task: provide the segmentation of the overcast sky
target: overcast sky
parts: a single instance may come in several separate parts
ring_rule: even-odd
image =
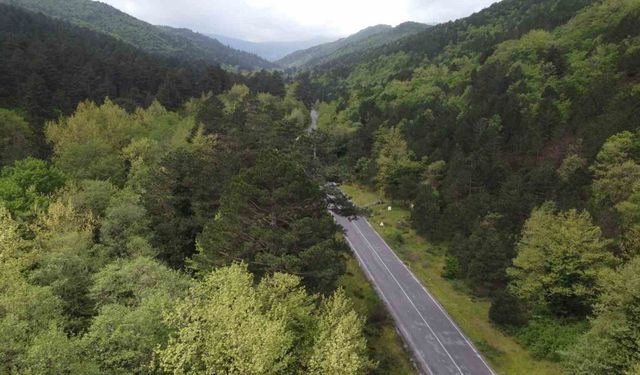
[[[469,15],[488,6],[498,0],[296,0],[100,0],[134,16],[154,24],[189,28],[203,33],[220,34],[252,41],[295,41],[311,39],[317,37],[332,37],[349,35],[368,26],[379,24],[395,25],[409,20],[427,23],[437,23],[459,18]]]

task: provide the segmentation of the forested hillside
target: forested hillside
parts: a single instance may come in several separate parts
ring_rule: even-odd
[[[274,65],[256,55],[230,48],[216,40],[189,30],[155,26],[139,20],[104,3],[90,0],[0,0],[1,3],[17,6],[55,18],[64,20],[77,25],[111,36],[142,50],[150,53],[181,60],[223,65],[249,70],[258,69],[271,69]]]
[[[440,25],[388,45],[362,53],[349,54],[321,65],[298,79],[309,103],[321,98],[318,140],[324,143],[318,151],[326,165],[324,173],[329,179],[356,182],[384,192],[386,196],[411,209],[411,223],[424,237],[448,247],[447,263],[442,275],[464,284],[475,297],[492,300],[490,319],[540,358],[560,362],[569,374],[631,374],[640,364],[638,258],[640,254],[639,166],[640,110],[640,3],[636,0],[541,0],[537,1],[505,0],[468,18]]]
[[[530,361],[566,375],[632,375],[640,369],[640,0],[504,0],[470,17],[432,27],[408,23],[395,28],[376,27],[305,56],[300,64],[306,71],[289,79],[279,72],[232,73],[215,63],[240,66],[246,55],[224,55],[238,63],[218,60],[202,51],[216,51],[216,44],[195,33],[146,25],[103,4],[83,0],[59,1],[0,0],[25,5],[44,14],[0,3],[0,374],[301,374],[326,375],[405,374],[413,371],[389,318],[352,257],[338,227],[326,209],[325,181],[349,182],[344,188],[377,202],[369,211],[403,219],[384,227],[384,235],[394,247],[409,241],[416,269],[438,269],[438,290],[457,294],[446,302],[455,305],[482,303],[485,310],[469,322],[482,322],[472,338],[490,363],[505,355],[480,336],[497,332]],[[319,110],[318,131],[308,131],[311,106]]]
[[[0,373],[49,374],[189,374],[238,372],[245,374],[362,374],[410,366],[390,323],[363,277],[345,270],[351,262],[336,226],[325,209],[324,196],[317,181],[307,128],[309,112],[296,95],[296,86],[286,86],[280,73],[231,74],[216,66],[192,64],[147,54],[109,36],[0,3],[0,81],[0,275]],[[384,351],[395,345],[396,354]]]
[[[51,161],[25,158],[0,169],[0,373],[58,374],[201,373],[286,374],[364,374],[374,367],[363,333],[364,319],[355,312],[349,297],[336,288],[338,279],[345,271],[346,247],[324,205],[323,195],[317,183],[309,178],[304,168],[308,163],[308,142],[291,142],[291,134],[304,134],[309,111],[294,97],[252,92],[246,85],[236,85],[217,96],[207,95],[190,101],[180,113],[170,112],[157,102],[129,113],[108,99],[101,106],[89,101],[81,103],[73,114],[48,123],[45,134],[53,149]]]
[[[217,95],[230,88],[233,83],[245,83],[255,91],[271,93],[278,96],[284,96],[285,91],[283,79],[277,72],[273,74],[262,71],[247,75],[232,74],[216,66],[192,64],[151,55],[136,49],[111,37],[18,8],[0,4],[0,47],[3,52],[0,56],[0,107],[19,111],[27,121],[27,134],[17,128],[9,128],[8,121],[3,128],[3,138],[23,142],[22,146],[4,150],[0,165],[4,165],[30,153],[45,155],[46,149],[42,129],[44,121],[71,114],[80,102],[86,100],[101,102],[108,97],[124,108],[132,110],[139,106],[149,106],[154,99],[170,109],[177,110],[190,98],[209,92]]]
[[[428,25],[412,22],[407,22],[395,27],[387,25],[380,25],[369,27],[357,33],[345,38],[332,42],[323,44],[306,49],[294,52],[275,62],[284,68],[309,68],[324,63],[330,62],[343,56],[366,51],[378,47],[389,44],[404,37],[418,33],[429,27]]]

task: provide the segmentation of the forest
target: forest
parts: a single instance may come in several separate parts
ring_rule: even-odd
[[[638,267],[640,252],[640,169],[640,2],[621,0],[589,1],[511,1],[504,1],[466,19],[436,26],[393,45],[325,64],[296,78],[312,98],[319,100],[320,155],[324,161],[324,174],[332,180],[354,182],[381,191],[390,199],[411,209],[411,226],[430,241],[447,247],[447,259],[442,276],[465,283],[472,296],[492,300],[489,319],[539,358],[561,363],[568,374],[631,374],[640,369],[640,331]]]
[[[272,69],[276,66],[254,54],[230,48],[217,40],[187,29],[153,25],[133,17],[103,2],[88,0],[0,0],[0,4],[4,4],[16,6],[57,19],[110,36],[148,53],[183,61],[189,62],[222,65],[228,68],[249,71],[257,69]]]
[[[289,133],[306,129],[306,108],[295,98],[252,93],[245,85],[237,85],[216,97],[211,94],[189,101],[180,113],[168,111],[157,102],[129,113],[109,99],[99,105],[89,101],[81,102],[73,114],[47,123],[44,134],[54,150],[50,161],[28,157],[3,166],[0,178],[1,221],[0,264],[2,271],[0,301],[0,372],[34,374],[216,373],[349,374],[364,373],[372,367],[363,333],[364,319],[354,311],[349,298],[336,285],[337,278],[344,272],[345,244],[336,236],[338,229],[326,211],[319,186],[303,171],[302,145],[290,145]],[[6,111],[3,121],[24,128],[24,122],[17,113]]]
[[[0,374],[390,374],[395,370],[390,354],[371,346],[382,341],[380,325],[390,319],[379,309],[364,315],[358,306],[366,293],[343,288],[353,258],[339,228],[326,209],[324,182],[348,183],[380,194],[411,213],[408,225],[427,241],[446,250],[441,276],[475,299],[491,302],[487,320],[539,360],[555,363],[568,375],[630,375],[640,373],[640,2],[636,0],[504,0],[469,17],[415,31],[386,43],[345,50],[295,74],[276,71],[235,72],[227,67],[146,50],[96,30],[10,5],[0,5]],[[319,111],[318,131],[307,132],[311,108]]]

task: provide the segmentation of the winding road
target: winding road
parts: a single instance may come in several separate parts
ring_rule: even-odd
[[[361,217],[351,221],[344,217],[334,214],[335,221],[345,229],[345,237],[370,281],[372,282],[394,319],[397,327],[405,341],[413,353],[421,371],[430,375],[496,375],[470,341],[461,331],[441,306],[371,226],[365,218]]]

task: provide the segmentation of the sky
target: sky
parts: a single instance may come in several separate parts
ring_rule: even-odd
[[[467,16],[490,5],[498,0],[294,0],[100,0],[136,17],[153,24],[187,28],[206,34],[218,34],[256,42],[275,41],[299,41],[323,37],[339,37],[349,35],[369,26],[380,24],[396,25],[406,21],[413,21],[434,24]]]

